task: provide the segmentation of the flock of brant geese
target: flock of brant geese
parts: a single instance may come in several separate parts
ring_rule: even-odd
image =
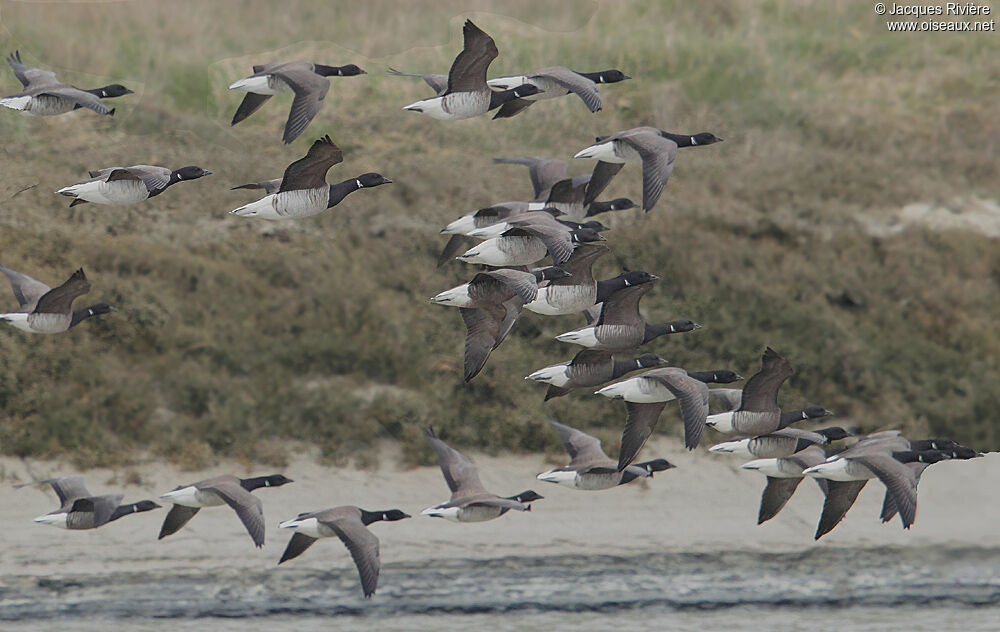
[[[780,386],[794,372],[790,363],[768,346],[759,371],[741,389],[708,387],[744,379],[729,369],[686,372],[651,352],[635,356],[636,349],[662,336],[694,331],[701,326],[687,319],[650,324],[641,315],[638,303],[659,277],[635,269],[606,280],[594,279],[593,262],[610,252],[595,215],[638,207],[631,199],[596,200],[626,162],[642,163],[642,209],[651,211],[664,191],[679,148],[707,145],[723,140],[710,133],[676,134],[642,126],[601,137],[573,157],[598,160],[590,176],[568,177],[565,160],[521,156],[496,162],[527,166],[535,199],[500,203],[456,219],[440,231],[450,236],[438,265],[453,258],[485,267],[467,283],[433,296],[431,303],[459,308],[465,327],[464,380],[473,380],[513,327],[523,308],[545,316],[584,314],[586,326],[559,335],[556,339],[584,347],[571,360],[539,369],[525,378],[547,384],[546,400],[583,388],[625,403],[626,420],[618,460],[608,457],[595,437],[550,419],[571,458],[568,465],[538,474],[537,479],[581,490],[605,490],[675,467],[664,459],[635,462],[668,403],[677,400],[687,449],[698,447],[705,427],[744,437],[715,445],[709,451],[754,458],[741,467],[767,475],[758,518],[760,524],[778,514],[805,476],[815,479],[826,496],[815,539],[838,525],[868,480],[876,478],[887,488],[880,520],[887,523],[898,513],[905,529],[915,521],[917,483],[927,466],[944,459],[969,459],[980,453],[947,439],[908,440],[895,430],[856,438],[848,448],[830,447],[850,435],[839,426],[810,431],[791,428],[791,424],[833,414],[819,406],[783,411],[776,400]],[[464,46],[447,75],[405,73],[389,68],[392,75],[422,78],[437,94],[403,108],[443,120],[467,119],[497,109],[496,118],[514,117],[537,101],[575,93],[593,113],[603,107],[598,85],[631,79],[618,69],[583,74],[558,66],[487,80],[487,67],[499,55],[494,40],[470,21],[464,22]],[[270,220],[302,219],[339,204],[351,192],[392,182],[379,173],[367,173],[330,185],[326,180],[328,169],[344,160],[341,150],[325,135],[279,177],[233,188],[263,190],[264,197],[230,211],[235,215]],[[295,61],[255,65],[252,75],[228,87],[247,92],[231,123],[236,125],[281,91],[295,93],[282,138],[286,144],[298,137],[317,114],[330,87],[329,77],[366,74],[354,64],[338,67]],[[367,526],[411,517],[399,509],[371,511],[348,505],[301,514],[278,525],[295,531],[278,564],[299,556],[319,538],[337,536],[347,546],[359,571],[365,598],[376,592],[380,567],[379,542]],[[256,546],[263,546],[265,530],[262,503],[252,492],[293,482],[281,474],[243,479],[225,475],[185,485],[159,497],[171,505],[158,538],[175,534],[204,507],[227,505],[236,512]],[[20,310],[0,315],[1,320],[26,333],[63,333],[90,317],[115,311],[104,302],[74,311],[71,304],[92,287],[82,269],[54,289],[22,273],[0,266],[9,280]],[[531,490],[505,498],[485,490],[472,463],[428,429],[426,433],[451,492],[450,500],[421,513],[458,522],[492,521],[511,510],[528,511],[541,496]],[[133,204],[155,197],[174,184],[210,175],[204,168],[136,165],[92,170],[88,179],[57,190],[77,204]],[[57,115],[84,107],[104,116],[115,113],[102,100],[132,93],[118,83],[89,91],[59,82],[54,73],[25,66],[17,51],[7,59],[25,90],[0,100],[0,105],[38,115]],[[61,506],[34,521],[68,529],[94,529],[127,515],[161,507],[151,500],[122,504],[123,494],[92,495],[78,475],[25,483],[51,485]],[[713,395],[725,411],[709,414]],[[528,268],[548,256],[552,266]],[[644,373],[603,387],[639,369]]]

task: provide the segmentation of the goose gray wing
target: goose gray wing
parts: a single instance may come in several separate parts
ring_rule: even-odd
[[[883,505],[880,518],[883,523],[889,522],[898,512],[894,501],[892,492],[887,488],[884,498]],[[921,462],[912,462],[905,465],[913,471],[917,486],[919,483],[920,477],[929,464]]]
[[[866,484],[867,480],[847,482],[828,480],[828,491],[824,503],[820,520],[814,538],[817,540],[828,533],[842,521],[846,513],[855,502],[860,492]]]
[[[326,135],[313,143],[308,151],[306,156],[290,164],[286,169],[283,175],[279,192],[299,190],[315,189],[327,186],[326,175],[330,168],[343,160],[342,150]]]
[[[500,304],[487,304],[477,308],[459,308],[466,328],[466,335],[464,357],[464,378],[466,382],[470,381],[479,374],[491,353],[500,343],[505,335],[504,328],[506,323],[510,321],[507,308]]]
[[[595,282],[592,271],[593,263],[599,258],[609,253],[611,249],[604,245],[591,243],[585,243],[577,245],[569,259],[559,266],[566,272],[572,276],[562,279],[558,279],[550,283],[558,285],[581,285]]]
[[[812,445],[787,457],[784,457],[785,460],[792,462],[803,469],[815,466],[825,462],[827,455],[826,451],[817,445]],[[828,479],[814,478],[817,484],[825,496],[829,493]]]
[[[790,363],[768,346],[763,355],[761,369],[747,381],[742,391],[742,398],[740,410],[775,412],[780,410],[777,401],[777,392],[784,381],[794,373]]]
[[[247,92],[237,109],[231,122],[231,126],[235,125],[247,118],[263,106],[273,95],[256,93],[252,92]]]
[[[514,116],[531,106],[535,102],[530,100],[522,98],[513,98],[500,106],[492,118],[495,119],[509,118]]]
[[[658,370],[644,373],[643,377],[654,380],[664,385],[678,400],[685,431],[685,447],[691,451],[698,446],[704,429],[709,410],[709,396],[710,392],[706,384],[679,371],[662,371]]]
[[[582,312],[584,318],[587,325],[592,325],[596,323],[600,317],[603,307],[603,301],[588,308]]]
[[[486,74],[488,66],[498,55],[498,50],[493,39],[468,19],[463,27],[464,48],[455,59],[450,69],[448,77],[447,93],[464,92],[488,92],[489,88],[486,82]]]
[[[602,161],[598,161],[594,168],[587,186],[583,202],[585,206],[591,204],[607,187],[613,178],[623,167],[625,163],[613,163]]]
[[[22,84],[25,88],[46,85],[52,85],[60,83],[54,72],[30,67],[22,63],[20,56],[19,51],[15,51],[14,53],[8,56],[7,61],[12,68],[16,77]]]
[[[639,128],[628,133],[620,135],[616,140],[627,143],[638,152],[642,160],[643,182],[643,210],[648,211],[654,207],[662,193],[672,172],[678,147],[675,142],[643,128]]]
[[[564,203],[569,204],[578,203],[582,204],[585,194],[585,190],[589,180],[589,176],[582,176],[573,178],[566,178],[553,184],[545,203]]]
[[[516,236],[527,237],[535,237],[541,240],[553,261],[554,265],[559,265],[569,259],[573,251],[573,244],[570,231],[565,227],[559,227],[553,226],[533,220],[523,221],[514,220],[510,223],[514,226],[501,234],[505,237],[512,237]]]
[[[317,538],[312,537],[296,531],[292,536],[287,545],[278,563],[279,565],[284,562],[299,556],[313,544],[317,541]]]
[[[438,258],[437,266],[440,267],[457,256],[459,254],[468,249],[474,241],[473,238],[463,235],[451,235]]]
[[[722,403],[725,408],[724,412],[736,410],[740,407],[742,399],[742,389],[717,388],[709,391],[710,395],[715,397]]]
[[[263,189],[266,194],[272,194],[279,191],[282,180],[281,178],[274,179],[260,182],[246,184],[233,187],[230,190],[245,189]]]
[[[81,267],[64,283],[41,296],[38,300],[33,312],[41,314],[71,314],[72,303],[76,298],[89,292],[91,287]]]
[[[510,291],[519,296],[524,303],[531,303],[537,296],[538,287],[536,279],[531,273],[510,269],[499,269],[491,271],[478,273],[469,284],[469,295],[474,300],[484,300],[492,302],[502,302],[508,299]]]
[[[379,539],[370,532],[363,523],[359,513],[357,517],[339,519],[331,522],[323,522],[333,530],[348,549],[358,570],[365,598],[370,598],[375,592],[377,588],[380,569]]]
[[[447,89],[448,85],[448,76],[441,74],[404,73],[389,66],[388,73],[394,76],[415,77],[420,78],[439,95]]]
[[[601,379],[607,382],[614,369],[614,357],[609,351],[596,349],[583,349],[574,356],[568,365],[571,378],[585,378],[588,383],[593,379]]]
[[[593,113],[602,110],[602,100],[596,84],[591,80],[564,67],[549,67],[537,71],[531,74],[530,78],[538,77],[554,82],[580,98]]]
[[[38,281],[31,277],[0,265],[0,272],[6,275],[11,285],[12,291],[22,310],[26,312],[31,312],[34,308],[38,300],[45,294],[52,289],[45,284]]]
[[[621,289],[614,293],[604,301],[596,326],[607,325],[626,325],[634,327],[642,326],[645,322],[640,315],[638,306],[639,302],[646,292],[652,287],[652,283],[643,283]]]
[[[292,62],[270,72],[278,77],[290,86],[295,95],[283,134],[283,142],[287,144],[292,142],[302,133],[318,112],[322,106],[330,85],[329,79],[315,73],[313,65],[307,62],[296,63]]]
[[[97,528],[109,522],[112,515],[121,502],[124,497],[124,494],[110,494],[76,499],[73,504],[69,512],[84,512],[93,514],[93,523],[92,528]]]
[[[79,476],[68,476],[64,477],[57,477],[24,483],[15,485],[14,488],[20,488],[32,485],[49,484],[57,496],[61,507],[66,507],[77,499],[82,498],[89,497],[90,494],[86,487],[83,477]]]
[[[761,498],[758,519],[758,525],[770,520],[782,509],[791,497],[803,478],[779,478],[768,476],[766,486]]]
[[[442,473],[452,493],[452,501],[459,500],[466,497],[487,493],[479,478],[477,470],[469,459],[437,437],[433,431],[429,430],[424,433],[437,456]]]
[[[797,452],[811,445],[826,443],[826,437],[818,433],[796,428],[787,428],[787,427],[775,431],[766,436],[791,438],[796,440],[794,451]]]
[[[596,462],[609,460],[602,448],[599,439],[581,431],[549,419],[549,423],[558,431],[561,440],[571,459],[568,467],[573,468]]]
[[[226,481],[207,487],[217,493],[236,513],[247,530],[255,545],[259,548],[263,546],[265,537],[265,526],[261,501],[237,482]]]
[[[148,165],[135,165],[125,168],[117,168],[100,172],[107,182],[122,180],[138,180],[142,182],[150,194],[164,189],[170,182],[172,174],[171,170],[164,167]]]
[[[914,470],[892,457],[891,454],[869,454],[850,458],[859,462],[871,470],[886,487],[898,512],[904,528],[909,529],[915,519],[917,500],[917,478]]]
[[[508,158],[495,158],[493,163],[502,164],[516,164],[528,167],[529,175],[534,191],[534,200],[545,199],[549,190],[557,182],[566,178],[568,169],[568,164],[565,160],[534,156],[520,156]]]
[[[162,539],[177,532],[184,526],[199,512],[200,508],[174,504],[165,518],[157,539]]]
[[[621,445],[618,463],[618,470],[622,471],[635,459],[644,444],[652,433],[667,402],[643,403],[638,403],[626,401],[626,424],[622,434]]]

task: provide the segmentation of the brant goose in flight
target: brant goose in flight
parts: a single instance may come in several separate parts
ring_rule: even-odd
[[[681,320],[658,324],[648,324],[639,313],[639,301],[659,277],[645,273],[636,276],[638,282],[632,283],[604,300],[598,320],[592,325],[558,335],[555,339],[591,348],[603,349],[610,351],[627,351],[638,347],[662,335],[692,331],[702,326],[689,320]]]
[[[240,89],[248,91],[235,114],[230,125],[235,125],[254,113],[272,96],[278,93],[292,91],[295,95],[283,134],[283,143],[290,143],[300,135],[320,110],[330,86],[329,76],[355,76],[367,73],[354,64],[339,67],[321,65],[303,61],[275,62],[252,67],[254,74],[229,85],[229,90]]]
[[[767,482],[761,498],[757,525],[761,524],[773,518],[785,505],[791,497],[804,477],[803,470],[824,462],[828,455],[819,445],[812,445],[789,456],[774,458],[764,458],[751,461],[742,465],[742,469],[759,471],[767,476]],[[820,478],[815,479],[825,496],[828,492],[828,481]]]
[[[597,296],[597,283],[592,272],[592,266],[597,259],[609,253],[610,249],[600,244],[578,244],[569,259],[559,266],[570,275],[565,278],[552,280],[538,288],[538,296],[523,307],[533,312],[544,315],[566,315],[580,312],[595,304]]]
[[[581,490],[603,490],[626,484],[637,478],[652,477],[654,472],[661,471],[675,467],[663,458],[647,462],[631,465],[620,471],[617,462],[609,458],[604,452],[597,438],[581,431],[564,425],[550,419],[549,423],[559,432],[562,443],[571,457],[571,461],[566,467],[553,469],[537,475],[537,479]]]
[[[204,480],[185,486],[180,486],[159,497],[174,504],[164,521],[157,539],[162,539],[177,532],[193,518],[202,507],[229,505],[236,513],[247,530],[255,545],[259,548],[264,544],[265,528],[261,501],[250,493],[261,487],[275,487],[294,482],[281,474],[242,479],[232,475],[224,475]]]
[[[74,198],[69,207],[89,202],[107,205],[126,205],[140,202],[156,196],[178,182],[197,179],[213,173],[197,166],[188,166],[172,171],[165,167],[145,165],[135,165],[128,167],[111,167],[89,172],[90,179],[59,189],[56,193]]]
[[[367,173],[330,186],[325,180],[329,169],[343,160],[342,151],[327,135],[313,143],[306,156],[292,163],[287,167],[281,180],[272,180],[238,186],[233,189],[263,189],[267,195],[259,200],[230,211],[231,214],[274,221],[307,217],[317,214],[340,203],[349,194],[362,188],[370,188],[393,182],[379,173]]]
[[[567,179],[568,163],[563,159],[533,156],[518,156],[507,158],[494,158],[493,163],[498,164],[510,164],[527,166],[529,172],[529,176],[533,189],[533,200],[540,200],[547,199],[553,185],[558,182]]]
[[[616,357],[607,351],[594,349],[584,349],[577,353],[571,361],[545,367],[524,378],[549,384],[544,401],[566,395],[572,389],[597,386],[618,378],[635,370],[666,365],[668,361],[653,354],[645,354],[638,357],[625,359]]]
[[[602,101],[596,83],[615,83],[632,78],[615,69],[592,73],[578,73],[565,67],[557,66],[538,70],[520,75],[501,77],[488,80],[488,85],[492,88],[504,90],[525,84],[534,85],[543,91],[539,94],[513,100],[503,105],[493,118],[506,118],[514,116],[528,107],[536,100],[554,98],[572,93],[577,95],[592,113],[602,110]]]
[[[300,555],[320,538],[338,536],[348,549],[359,572],[364,598],[370,598],[377,589],[381,563],[378,538],[367,529],[368,525],[380,521],[395,521],[412,517],[398,509],[371,512],[355,506],[341,506],[316,512],[301,513],[294,519],[280,523],[279,528],[292,528],[294,532],[278,564],[283,563]]]
[[[618,399],[638,403],[652,403],[673,401],[676,397],[657,377],[655,371],[650,375],[645,373],[611,385],[594,392],[610,399]],[[724,384],[742,380],[742,376],[730,370],[715,370],[717,371],[687,372],[688,376],[706,383],[713,383]],[[737,389],[711,389],[709,395],[719,396],[730,391],[741,392]]]
[[[439,517],[454,522],[481,522],[498,518],[509,510],[530,511],[530,502],[543,498],[531,489],[511,497],[499,497],[485,490],[480,480],[476,469],[469,459],[449,446],[435,435],[432,428],[425,431],[426,436],[437,456],[442,472],[452,494],[448,502],[423,510],[421,514],[435,517]]]
[[[50,334],[64,332],[88,318],[117,310],[103,301],[79,310],[72,310],[72,303],[76,298],[89,292],[91,287],[82,268],[73,273],[65,283],[54,289],[28,276],[1,266],[0,270],[9,280],[15,297],[22,311],[0,314],[0,320],[26,333]]]
[[[446,90],[437,96],[410,104],[402,109],[423,113],[440,120],[457,120],[475,117],[500,106],[513,99],[537,94],[540,90],[534,85],[524,85],[500,92],[491,90],[486,81],[487,68],[498,55],[498,50],[493,39],[469,20],[463,26],[464,49],[456,58],[449,72]]]
[[[843,518],[869,479],[878,478],[886,487],[886,497],[881,516],[890,518],[898,512],[904,528],[908,529],[915,520],[917,484],[925,466],[946,459],[967,459],[979,456],[976,451],[946,439],[917,440],[913,441],[894,433],[865,438],[824,462],[803,470],[804,475],[828,480],[828,490],[820,521],[814,538],[818,539],[833,529]]]
[[[113,115],[116,110],[110,109],[101,102],[102,98],[120,97],[134,92],[119,84],[113,84],[90,90],[85,90],[61,83],[53,72],[29,67],[22,63],[19,52],[17,51],[6,59],[13,70],[15,75],[25,89],[20,93],[0,99],[0,105],[35,115],[58,115],[80,108],[88,108],[102,115]]]
[[[613,200],[600,202],[593,201],[588,203],[584,209],[584,201],[588,192],[592,176],[579,176],[575,178],[567,178],[568,163],[560,159],[529,156],[493,159],[496,164],[518,164],[527,166],[534,191],[534,200],[547,200],[547,206],[555,206],[568,215],[575,216],[591,217],[605,212],[626,210],[639,207],[628,198],[617,198]],[[603,191],[591,191],[595,198]]]
[[[665,388],[678,400],[685,433],[685,445],[690,451],[697,446],[704,429],[709,407],[710,392],[706,382],[720,378],[731,381],[742,378],[731,371],[707,372],[688,374],[685,370],[674,367],[650,370],[639,377],[644,380],[658,383]],[[626,425],[623,431],[618,467],[623,468],[633,460],[655,428],[666,401],[659,401],[644,403],[626,400]]]
[[[577,244],[606,240],[593,228],[586,227],[575,229],[558,223],[552,224],[533,218],[523,221],[515,220],[508,229],[499,236],[488,239],[455,258],[466,263],[478,263],[496,267],[519,266],[529,265],[549,255],[556,266],[568,261]]]
[[[48,479],[17,485],[16,488],[39,484],[49,484],[56,493],[60,503],[59,508],[42,516],[35,518],[34,522],[72,530],[81,530],[94,529],[127,515],[153,510],[161,506],[152,501],[144,500],[136,503],[122,504],[123,494],[115,494],[92,496],[86,488],[83,478],[79,476],[69,476]]]
[[[706,424],[723,433],[737,433],[747,436],[756,436],[769,434],[803,418],[801,414],[783,416],[777,401],[777,392],[781,385],[794,372],[789,362],[768,346],[763,355],[761,369],[748,380],[742,392],[740,407],[736,410],[713,415]]]
[[[736,454],[740,456],[760,459],[788,457],[812,445],[825,445],[832,441],[843,439],[851,435],[842,428],[832,427],[811,431],[786,427],[769,434],[720,443],[709,448],[709,452]],[[799,411],[784,411],[781,416],[792,415],[798,419],[810,419],[834,414],[818,406],[812,406]]]
[[[430,299],[433,303],[459,307],[466,327],[464,362],[464,381],[469,382],[480,373],[492,351],[497,348],[514,326],[523,304],[535,299],[538,280],[566,276],[565,272],[559,268],[550,267],[529,272],[507,269],[501,269],[479,273],[469,283],[441,293]]]
[[[641,160],[643,173],[643,209],[648,212],[655,206],[672,172],[678,148],[711,144],[723,140],[707,132],[691,135],[672,134],[652,127],[640,127],[618,132],[609,136],[597,137],[597,143],[578,152],[573,158],[595,158],[599,160],[591,179],[584,203],[589,203],[595,199],[598,191],[602,190],[627,161]]]

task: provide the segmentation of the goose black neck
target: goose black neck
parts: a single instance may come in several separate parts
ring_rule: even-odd
[[[363,188],[358,178],[353,178],[330,186],[330,191],[329,195],[328,208],[335,206],[339,203],[349,194]]]
[[[314,70],[315,73],[322,76],[343,76],[343,70],[347,68],[347,66],[342,67],[313,64]]]
[[[90,317],[96,316],[98,314],[94,309],[96,304],[86,308],[75,310],[72,314],[71,322],[69,326],[71,328]]]
[[[643,368],[640,364],[638,358],[620,359],[614,356],[613,361],[612,379],[616,379],[630,372]]]
[[[717,374],[713,371],[702,371],[698,372],[689,372],[688,376],[692,378],[700,381],[707,384],[710,383],[717,383]]]
[[[607,212],[612,210],[613,202],[611,201],[595,201],[589,205],[585,216],[588,217]]]
[[[660,336],[669,334],[676,333],[676,328],[670,323],[666,323],[652,324],[646,323],[644,342],[648,342],[651,340]]]
[[[801,408],[800,410],[782,411],[780,417],[780,427],[785,427],[793,423],[809,418]]]
[[[604,76],[604,72],[579,73],[576,73],[586,78],[595,83],[605,83],[607,82]]]
[[[687,135],[675,134],[661,131],[660,133],[662,137],[666,138],[675,142],[678,147],[687,147],[694,146],[696,143],[692,135]]]
[[[616,292],[626,287],[625,279],[621,276],[610,279],[602,280],[597,282],[597,294],[595,303],[602,303],[609,297]]]
[[[372,512],[361,509],[361,515],[362,513],[361,519],[364,525],[367,526],[375,522],[381,521],[385,520],[385,512]]]
[[[243,488],[248,491],[253,491],[268,485],[269,476],[262,476],[258,477],[254,477],[240,480],[240,483]]]
[[[108,522],[114,521],[124,516],[132,514],[151,510],[160,506],[150,501],[142,501],[138,503],[121,505],[116,508],[111,515]]]
[[[520,97],[518,91],[518,87],[501,91],[491,91],[490,102],[488,110],[493,110],[508,102]]]

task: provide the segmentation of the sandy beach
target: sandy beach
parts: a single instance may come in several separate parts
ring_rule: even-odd
[[[156,537],[166,509],[127,517],[94,531],[68,532],[30,522],[58,505],[49,487],[13,489],[12,483],[77,472],[67,464],[7,458],[1,461],[6,480],[0,488],[0,503],[7,508],[0,515],[0,571],[5,576],[35,576],[174,569],[204,569],[351,568],[351,559],[338,541],[324,542],[293,562],[274,568],[289,537],[276,524],[301,512],[350,503],[374,510],[400,508],[415,517],[401,522],[375,525],[373,529],[380,539],[383,563],[577,554],[629,554],[665,551],[712,552],[735,550],[778,552],[808,551],[817,547],[969,547],[1000,548],[1000,510],[995,486],[1000,477],[1000,453],[964,462],[942,462],[928,469],[921,482],[917,523],[907,532],[896,522],[882,526],[877,518],[885,488],[871,481],[840,526],[816,544],[812,539],[823,498],[815,484],[805,480],[784,510],[763,526],[755,525],[764,476],[739,469],[741,459],[699,450],[689,454],[667,438],[653,438],[643,457],[665,457],[677,466],[649,480],[599,492],[580,492],[536,480],[534,475],[551,467],[543,455],[526,456],[470,454],[487,488],[505,496],[532,488],[544,496],[528,514],[509,514],[493,522],[459,525],[418,515],[421,509],[448,500],[448,491],[438,467],[400,468],[394,445],[383,445],[376,470],[321,466],[306,456],[282,469],[295,483],[256,492],[263,502],[268,532],[265,548],[256,551],[236,515],[225,507],[203,510],[180,532],[159,542]],[[124,492],[126,502],[155,497],[177,486],[226,472],[244,476],[271,473],[276,468],[224,462],[204,471],[183,472],[156,462],[119,471],[95,470],[84,473],[91,493]],[[125,472],[138,472],[142,484],[124,484]]]

